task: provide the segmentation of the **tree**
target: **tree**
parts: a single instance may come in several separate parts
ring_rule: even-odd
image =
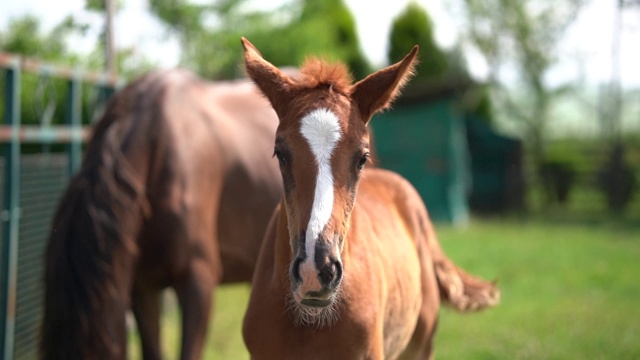
[[[325,55],[328,59],[345,61],[358,78],[366,75],[370,70],[369,65],[360,50],[355,30],[355,20],[342,0],[332,0],[320,2],[311,0],[293,0],[272,11],[247,11],[242,5],[244,0],[227,0],[211,5],[197,5],[184,0],[151,0],[151,9],[167,26],[169,30],[177,34],[182,44],[182,65],[191,68],[205,77],[220,79],[237,77],[242,73],[240,69],[241,59],[239,40],[241,36],[247,37],[260,48],[264,56],[277,66],[297,65],[307,56],[313,54]]]
[[[617,2],[616,17],[613,26],[612,72],[608,85],[604,87],[604,91],[600,94],[599,119],[602,126],[602,131],[609,154],[604,163],[600,167],[598,177],[598,184],[606,195],[610,209],[616,212],[620,212],[625,209],[631,201],[637,186],[636,176],[633,169],[628,163],[626,158],[627,148],[624,143],[622,133],[622,120],[625,101],[625,92],[621,85],[621,74],[620,61],[621,39],[623,31],[622,16],[626,9],[635,6],[640,6],[640,0],[621,0]]]
[[[84,35],[90,26],[79,22],[70,15],[48,32],[42,31],[40,20],[32,15],[26,15],[21,17],[10,19],[7,28],[0,31],[0,51],[16,54],[58,66],[72,69],[80,68],[98,71],[102,70],[103,58],[102,46],[97,42],[94,51],[88,55],[75,53],[69,45],[72,35]],[[63,122],[64,110],[66,106],[65,97],[67,90],[67,85],[63,79],[50,77],[45,74],[35,74],[23,72],[21,76],[21,119],[24,124],[37,124],[41,122],[58,124]],[[119,49],[118,54],[118,64],[125,74],[133,76],[151,67],[150,63],[143,57],[135,56],[131,49]],[[0,115],[4,110],[4,85],[0,89]],[[91,91],[88,86],[83,86],[84,98],[88,98]],[[4,84],[2,77],[4,73],[0,71],[0,84]]]
[[[538,0],[532,1],[510,0],[464,0],[466,11],[467,37],[473,45],[484,57],[489,67],[489,83],[492,87],[494,96],[498,106],[504,109],[509,118],[515,119],[524,125],[525,139],[530,148],[532,160],[537,167],[544,160],[544,145],[550,107],[555,97],[565,92],[571,87],[567,85],[553,88],[545,81],[546,74],[557,61],[557,46],[567,27],[573,22],[585,0]],[[524,93],[517,97],[500,76],[503,69],[508,66],[515,68],[518,76],[518,86]]]
[[[435,78],[444,76],[448,70],[448,63],[447,54],[440,49],[435,42],[433,34],[433,23],[425,10],[416,3],[411,2],[403,12],[399,16],[394,19],[390,35],[390,40],[388,54],[388,59],[389,63],[394,63],[400,59],[417,43],[420,47],[419,59],[420,61],[420,70],[416,75],[416,79]]]
[[[0,33],[0,51],[8,52],[57,64],[64,64],[69,67],[73,67],[83,63],[82,57],[72,52],[68,46],[67,40],[70,35],[86,31],[86,27],[69,16],[56,26],[48,33],[43,33],[39,20],[30,14],[21,17],[10,19],[8,27]],[[44,119],[45,122],[62,123],[62,111],[56,111],[64,108],[64,100],[63,95],[66,90],[64,82],[25,73],[22,77],[21,106],[21,117],[23,123],[32,124]],[[0,91],[0,100],[4,98],[4,85]],[[0,115],[4,110],[4,100],[0,104]]]
[[[69,45],[72,35],[86,36],[90,27],[88,23],[84,23],[69,15],[47,33],[43,32],[39,19],[32,15],[26,15],[21,17],[10,19],[7,28],[0,32],[0,47],[2,51],[19,54],[28,57],[70,68],[80,67],[88,70],[100,71],[104,69],[104,60],[105,44],[102,40],[103,34],[98,38],[94,39],[95,47],[89,55],[76,53]],[[153,68],[154,64],[143,55],[138,54],[133,48],[121,48],[115,50],[115,57],[117,72],[125,77],[133,77]],[[87,0],[86,9],[95,12],[104,12],[104,0]]]
[[[330,48],[321,49],[326,53],[333,54],[336,58],[341,59],[346,63],[357,79],[365,78],[372,70],[370,65],[361,51],[359,41],[357,36],[355,19],[342,0],[331,0],[319,2],[311,0],[305,0],[302,13],[298,21],[298,25],[304,24],[315,20],[323,25],[323,34],[326,34]],[[318,36],[316,32],[308,32],[306,41],[311,41]]]
[[[457,45],[448,51],[440,49],[434,38],[434,26],[427,12],[416,3],[412,2],[407,6],[403,12],[394,19],[389,39],[388,62],[392,63],[398,61],[413,45],[418,44],[420,48],[419,57],[420,61],[419,70],[416,75],[416,79],[429,79],[443,81],[453,81],[470,78],[461,46]],[[493,119],[492,103],[488,93],[487,86],[475,86],[465,93],[463,105],[465,113],[470,114],[487,122],[491,123]]]
[[[73,64],[80,62],[80,57],[70,51],[67,45],[67,40],[69,36],[75,33],[83,33],[87,30],[86,26],[75,21],[73,17],[69,16],[53,28],[49,34],[42,34],[42,30],[38,19],[31,15],[26,15],[22,17],[10,19],[8,27],[4,32],[0,33],[0,48],[2,51],[19,54],[48,61],[63,62],[67,62]]]
[[[118,12],[122,7],[122,0],[85,0],[85,9],[89,11],[97,13],[103,16],[104,22],[103,28],[95,42],[95,47],[89,57],[92,68],[99,69],[111,74],[130,78],[137,76],[153,68],[155,64],[144,56],[137,53],[134,47],[119,47],[114,42],[114,34],[113,21]]]

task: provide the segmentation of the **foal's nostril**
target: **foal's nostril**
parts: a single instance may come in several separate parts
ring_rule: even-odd
[[[329,287],[334,278],[336,273],[336,269],[334,264],[329,264],[331,265],[326,265],[320,270],[319,275],[321,283],[326,287]]]
[[[326,265],[322,267],[319,273],[319,278],[322,285],[329,289],[333,289],[339,284],[342,274],[340,261],[336,261]]]
[[[300,263],[302,262],[302,258],[298,257],[297,257],[292,264],[290,272],[294,280],[298,283],[302,282],[302,279],[299,271]]]

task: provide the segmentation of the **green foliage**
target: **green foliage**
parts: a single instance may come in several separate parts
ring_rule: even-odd
[[[490,124],[494,123],[494,107],[491,98],[489,88],[487,85],[478,85],[466,94],[464,101],[465,112],[470,115],[472,115]]]
[[[107,11],[106,10],[106,0],[85,0],[85,9],[92,11],[99,12]],[[115,6],[115,10],[117,10],[121,9],[123,5],[123,1],[121,0],[113,0],[111,1],[115,1],[114,8]]]
[[[209,78],[217,79],[239,77],[242,73],[240,65],[242,55],[239,38],[243,36],[249,38],[261,51],[266,58],[277,66],[297,66],[307,56],[313,54],[322,55],[332,60],[341,60],[346,62],[357,78],[363,77],[371,71],[370,66],[360,51],[355,29],[355,20],[341,0],[335,0],[320,2],[308,0],[293,0],[270,12],[248,11],[243,6],[244,0],[228,0],[213,6],[194,5],[186,1],[160,0],[151,0],[151,9],[181,40],[183,49],[182,64]]]
[[[86,35],[89,28],[89,24],[81,22],[69,15],[47,33],[42,30],[40,20],[32,15],[26,15],[21,17],[10,19],[6,29],[0,29],[0,51],[17,54],[67,68],[80,68],[97,71],[102,70],[104,59],[104,46],[100,37],[95,39],[95,49],[88,55],[82,55],[74,52],[69,45],[72,36],[77,35],[81,36]],[[119,48],[116,57],[118,72],[121,76],[130,77],[136,76],[153,68],[155,64],[142,55],[135,52],[133,48]],[[86,7],[95,11],[102,12],[101,8],[95,8],[95,4],[103,4],[102,0],[88,1]]]
[[[30,14],[18,18],[10,19],[8,28],[0,33],[0,51],[8,52],[59,64],[77,64],[81,62],[80,57],[70,51],[67,45],[67,40],[70,35],[84,32],[86,27],[78,23],[71,17],[67,17],[47,34],[43,34],[39,20]],[[64,81],[23,73],[21,77],[21,121],[25,124],[38,124],[42,121],[56,124],[63,122],[66,88]],[[0,77],[2,88],[2,99],[4,99],[4,79]],[[0,113],[4,112],[4,101],[0,101]]]
[[[490,123],[493,121],[493,107],[488,89],[484,86],[479,89],[480,94],[479,99],[476,107],[472,111],[485,120]]]
[[[79,57],[71,53],[67,45],[67,41],[70,35],[75,33],[82,34],[87,30],[87,26],[76,22],[73,17],[69,16],[56,26],[47,34],[43,34],[39,20],[32,15],[25,15],[25,16],[9,20],[8,28],[0,34],[0,50],[7,52],[19,54],[48,61],[55,61],[75,63],[79,62]]]
[[[333,61],[341,60],[347,65],[357,79],[363,78],[371,72],[371,67],[360,51],[355,28],[355,21],[351,13],[341,0],[332,0],[323,2],[309,1],[303,1],[301,13],[285,26],[275,28],[270,32],[255,35],[254,42],[266,58],[277,66],[297,66],[307,57],[311,55],[321,56]],[[280,41],[273,41],[274,37]]]
[[[493,88],[494,99],[509,118],[520,122],[524,135],[535,163],[540,163],[544,155],[550,107],[558,95],[566,91],[566,85],[556,89],[549,87],[545,80],[546,74],[557,61],[558,44],[566,29],[576,17],[586,0],[543,0],[531,1],[509,0],[465,0],[467,16],[465,23],[467,36],[471,42],[484,56],[489,66],[489,82]],[[524,91],[524,95],[516,98],[498,76],[503,66],[515,66],[518,76],[518,86]]]
[[[448,71],[447,56],[435,43],[433,32],[433,24],[426,11],[416,3],[411,2],[404,11],[393,21],[392,28],[390,35],[390,44],[388,54],[388,59],[390,63],[398,62],[415,44],[420,46],[419,60],[420,60],[419,70],[416,76],[418,79],[423,78],[435,78],[442,77]]]
[[[608,155],[611,150],[603,141],[581,138],[563,138],[549,142],[546,153],[545,160],[554,162],[567,164],[575,168],[577,172],[586,178],[585,185],[592,185],[594,175],[598,171],[599,167],[608,162]],[[622,139],[625,149],[625,161],[627,162],[640,173],[640,142],[637,134],[629,134]]]
[[[239,62],[241,53],[240,36],[249,36],[252,32],[260,33],[262,29],[272,27],[271,22],[266,15],[258,12],[244,12],[241,7],[245,0],[230,0],[222,1],[210,6],[200,5],[195,5],[185,0],[150,0],[150,10],[167,28],[171,32],[178,36],[181,43],[181,65],[191,69],[205,77],[214,79],[239,77],[240,73]]]
[[[202,18],[206,12],[206,7],[201,5],[194,5],[185,0],[150,0],[150,6],[153,12],[166,24],[175,30],[181,32],[185,32],[184,36],[189,36],[194,32],[198,32],[203,30],[202,23]]]
[[[390,44],[388,54],[388,62],[393,63],[400,59],[416,44],[420,46],[419,58],[420,62],[416,78],[420,79],[469,78],[464,56],[460,46],[455,47],[450,51],[442,51],[435,42],[433,24],[426,11],[415,2],[411,2],[401,14],[394,19],[390,35]],[[487,86],[479,86],[466,94],[464,104],[466,113],[476,116],[490,123],[494,121],[493,106]]]
[[[126,78],[134,78],[154,68],[156,64],[143,55],[136,52],[134,47],[120,47],[115,49],[115,69],[118,76]],[[89,55],[84,57],[86,62],[85,67],[98,70],[104,70],[106,66],[105,52],[106,44],[106,23],[96,39],[94,49]],[[107,12],[106,8],[107,0],[85,0],[85,9],[99,14],[105,17],[106,21]],[[113,4],[114,17],[123,6],[123,0],[112,0]]]
[[[357,37],[355,20],[353,16],[342,0],[333,0],[320,2],[311,0],[305,0],[302,14],[297,24],[303,24],[308,21],[313,21],[320,22],[323,26],[322,31],[318,33],[311,31],[307,33],[307,41],[311,41],[320,34],[326,34],[331,47],[330,49],[321,49],[326,53],[332,53],[338,58],[343,60],[358,79],[362,78],[368,75],[371,71],[370,65],[360,50],[359,41]]]
[[[101,45],[96,45],[96,49],[88,56],[75,53],[68,47],[71,35],[82,35],[87,31],[88,25],[76,21],[73,17],[69,16],[47,33],[42,30],[39,19],[31,15],[21,17],[10,19],[7,29],[0,29],[0,51],[17,54],[40,61],[53,66],[71,69],[86,69],[96,71],[101,70],[103,53]],[[64,79],[49,76],[45,73],[36,74],[24,71],[21,73],[20,114],[22,123],[27,125],[46,124],[63,124],[67,103],[68,82]],[[129,75],[135,75],[153,66],[144,58],[134,55],[131,49],[121,49],[118,54],[119,67]],[[92,117],[95,105],[93,99],[96,95],[96,89],[84,83],[82,97],[84,115],[83,119],[87,124]],[[4,72],[0,70],[0,115],[4,112],[5,85]],[[23,151],[29,146],[23,145]]]
[[[548,144],[542,164],[549,169],[550,165],[556,168],[556,176],[565,176],[561,173],[568,170],[572,173],[572,183],[568,203],[562,205],[562,210],[570,214],[577,212],[581,213],[600,214],[611,209],[607,208],[608,194],[603,182],[607,177],[603,177],[603,170],[611,170],[612,163],[611,154],[612,148],[602,139],[576,138],[555,139]],[[640,145],[637,134],[629,134],[621,139],[625,149],[623,162],[625,167],[615,167],[616,171],[614,173],[622,179],[629,175],[636,179],[640,179]],[[640,198],[636,187],[625,188],[625,183],[618,183],[616,189],[622,191],[625,207],[616,210],[624,210],[627,216],[640,216]],[[528,203],[532,209],[549,209],[547,188],[537,186],[531,186],[528,192]],[[553,214],[555,218],[566,214]]]

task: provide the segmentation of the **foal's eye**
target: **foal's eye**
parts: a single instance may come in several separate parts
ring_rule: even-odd
[[[273,156],[277,158],[280,166],[282,167],[283,166],[286,164],[286,161],[283,155],[278,149],[274,149],[274,153]]]
[[[357,164],[357,166],[358,170],[362,170],[366,163],[370,155],[369,153],[365,153],[360,159]]]

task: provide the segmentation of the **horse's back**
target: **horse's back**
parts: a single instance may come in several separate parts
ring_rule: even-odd
[[[417,191],[410,182],[395,172],[376,168],[367,168],[363,174],[358,190],[357,207],[366,212],[377,222],[383,224],[390,229],[396,228],[398,224],[402,224],[415,243],[419,237],[423,235],[423,221],[429,221],[425,205]]]
[[[127,160],[145,184],[151,211],[140,239],[141,271],[155,274],[158,283],[166,284],[172,274],[183,271],[198,251],[208,255],[212,264],[222,263],[222,281],[249,281],[261,240],[270,214],[281,194],[280,177],[276,166],[270,157],[277,119],[266,101],[256,93],[254,85],[245,80],[222,82],[205,81],[183,68],[151,72],[128,86],[117,100],[123,105],[118,119],[109,126],[118,129]],[[156,263],[165,263],[161,272]]]

